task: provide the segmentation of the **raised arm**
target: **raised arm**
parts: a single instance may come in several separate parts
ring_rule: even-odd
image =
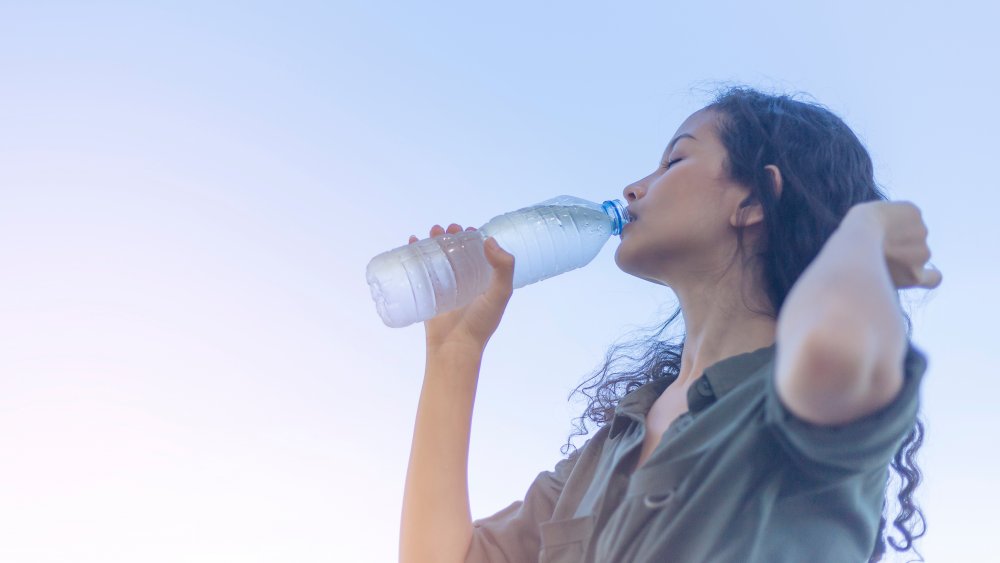
[[[924,267],[931,255],[926,242],[927,231],[917,207],[907,202],[880,202],[862,203],[852,208],[818,255],[791,289],[778,318],[775,381],[780,400],[799,418],[820,425],[845,424],[871,413],[891,402],[903,385],[902,361],[906,350],[906,335],[896,290],[911,287],[935,288],[941,281],[941,272]]]
[[[498,326],[512,293],[514,256],[504,251],[492,240],[485,245],[484,253],[493,270],[490,286],[470,304],[425,321],[427,352],[424,380],[419,399],[405,484],[400,533],[400,561],[406,563],[444,563],[465,561],[472,540],[473,530],[469,504],[467,471],[471,421],[481,362],[486,345]],[[446,231],[436,224],[430,231],[431,237],[442,235]],[[446,232],[454,234],[461,231],[461,225],[451,224]]]
[[[469,502],[467,473],[471,420],[482,353],[457,349],[433,350],[429,348],[423,385],[419,400],[405,485],[400,542],[400,562],[463,562],[473,534]]]

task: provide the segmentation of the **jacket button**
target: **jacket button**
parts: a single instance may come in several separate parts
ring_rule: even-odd
[[[697,381],[696,388],[699,394],[705,397],[712,397],[713,393],[710,382],[706,378],[702,377]]]
[[[656,509],[661,508],[667,504],[672,497],[673,491],[669,491],[665,493],[650,494],[644,495],[643,502],[645,507],[651,509]]]

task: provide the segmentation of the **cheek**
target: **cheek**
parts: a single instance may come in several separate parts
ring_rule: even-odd
[[[676,177],[679,182],[672,184],[670,192],[665,191],[662,203],[658,207],[658,211],[672,223],[681,223],[697,226],[702,226],[718,223],[724,206],[724,200],[721,190],[712,182],[706,181],[701,174],[691,174]]]
[[[703,207],[704,201],[699,205],[692,202],[679,202],[677,206],[665,211],[658,219],[656,225],[645,225],[642,235],[645,242],[668,252],[677,251],[686,252],[716,245],[726,232],[721,215]]]

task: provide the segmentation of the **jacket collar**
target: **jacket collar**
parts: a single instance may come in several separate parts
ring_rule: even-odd
[[[741,383],[759,371],[763,367],[774,359],[777,344],[773,344],[750,352],[738,354],[722,360],[714,364],[706,369],[703,377],[707,378],[716,397],[721,398]]]
[[[728,357],[709,366],[701,376],[687,389],[687,398],[689,410],[695,412],[702,410],[715,401],[723,397],[742,382],[761,371],[763,367],[774,359],[776,344]],[[623,414],[633,417],[645,416],[655,401],[676,378],[672,377],[661,377],[643,385],[621,399],[615,410],[616,415]]]

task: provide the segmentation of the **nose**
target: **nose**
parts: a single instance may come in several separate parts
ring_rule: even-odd
[[[643,196],[645,192],[645,188],[641,184],[640,182],[636,182],[629,185],[624,189],[623,194],[626,200],[630,202],[635,200]]]

